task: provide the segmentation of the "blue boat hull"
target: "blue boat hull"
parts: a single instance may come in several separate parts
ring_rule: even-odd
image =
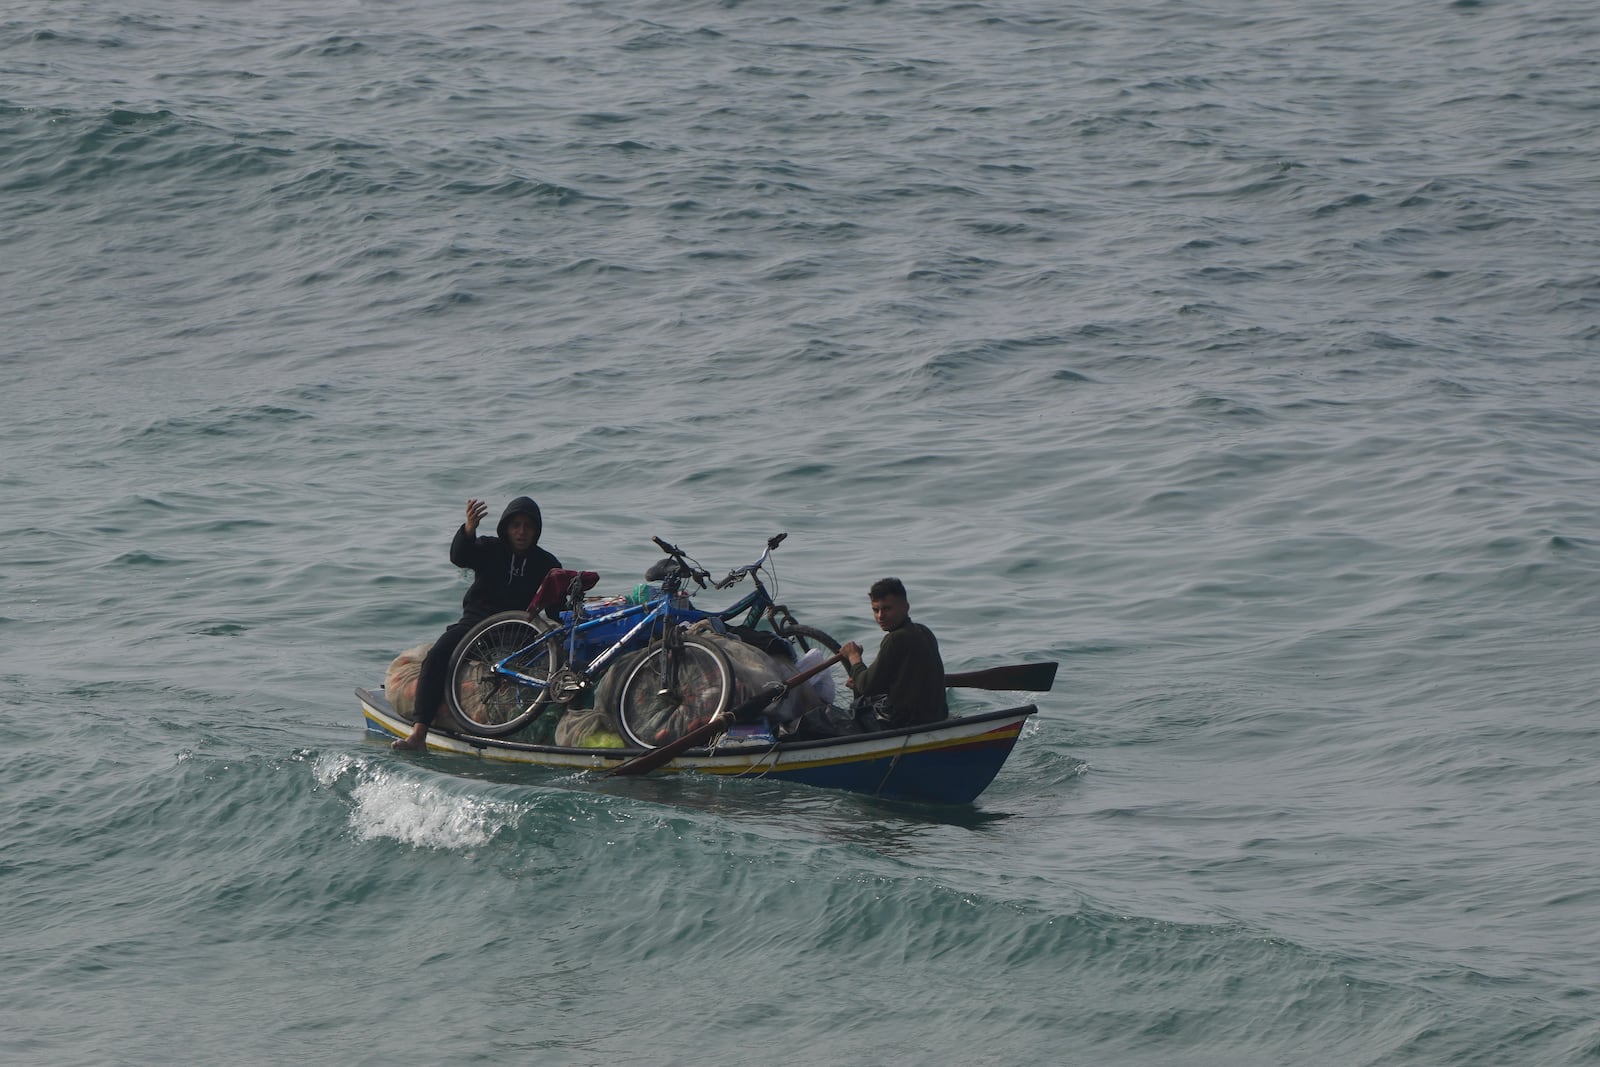
[[[777,742],[769,738],[725,738],[711,748],[690,749],[654,773],[694,772],[785,781],[917,803],[969,804],[992,782],[1011,752],[1026,720],[1038,710],[1029,705],[890,731],[806,742]],[[589,749],[522,743],[437,729],[429,733],[428,749],[503,762],[606,772],[640,753],[640,749]],[[368,731],[389,738],[406,736],[412,723],[395,712],[380,693],[357,688]]]

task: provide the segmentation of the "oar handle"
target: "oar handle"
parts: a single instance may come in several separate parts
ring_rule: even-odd
[[[842,651],[837,653],[788,679],[782,683],[782,691],[786,692],[845,659],[845,655]]]

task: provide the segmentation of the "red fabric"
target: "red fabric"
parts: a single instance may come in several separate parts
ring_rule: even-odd
[[[586,591],[594,586],[599,580],[599,573],[590,571],[576,571],[564,569],[552,569],[546,575],[528,607],[528,612],[537,612],[549,607],[557,607],[564,606],[570,586],[575,578],[581,582],[582,589]]]

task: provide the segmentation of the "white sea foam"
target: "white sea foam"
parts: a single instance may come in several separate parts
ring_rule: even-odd
[[[326,786],[341,780],[349,780],[350,826],[359,840],[388,838],[413,847],[446,850],[469,849],[489,843],[502,829],[515,827],[523,812],[522,804],[483,799],[459,788],[446,788],[437,783],[399,771],[383,768],[364,758],[335,756],[318,760],[318,777]]]

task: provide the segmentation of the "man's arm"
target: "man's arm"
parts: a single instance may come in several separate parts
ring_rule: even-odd
[[[452,540],[449,552],[449,558],[454,565],[467,569],[473,569],[477,559],[477,543],[476,534],[479,524],[488,511],[488,506],[481,500],[469,499],[466,506],[466,521],[457,530]]]
[[[873,663],[869,667],[858,655],[849,661],[849,672],[856,696],[863,696],[889,693],[899,676],[909,651],[908,643],[901,631],[895,630],[884,635]]]

